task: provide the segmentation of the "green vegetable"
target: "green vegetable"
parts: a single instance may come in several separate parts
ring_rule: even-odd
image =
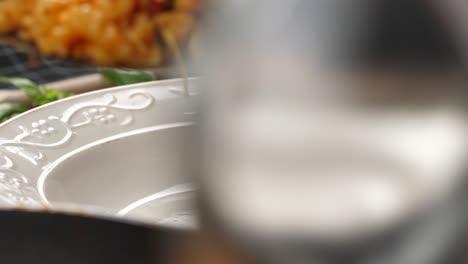
[[[39,85],[25,78],[18,78],[0,77],[0,83],[7,83],[15,86],[23,90],[32,101],[32,105],[35,106],[43,105],[57,100],[65,98],[71,95],[70,93],[62,91],[51,89],[43,85]],[[156,80],[155,76],[150,73],[142,71],[119,70],[115,69],[101,69],[100,72],[104,77],[110,80],[113,85],[123,85],[144,82]],[[27,106],[19,103],[5,102],[0,103],[0,123],[12,117],[29,109]]]
[[[114,86],[131,84],[136,83],[152,81],[156,79],[154,75],[148,72],[142,71],[136,71],[116,69],[110,69],[106,68],[104,69],[100,69],[100,73],[114,85]]]
[[[27,111],[29,108],[26,106],[22,104],[18,103],[6,102],[2,102],[4,103],[0,103],[0,122],[3,122],[12,117],[23,112]]]
[[[65,98],[71,95],[70,93],[62,91],[50,89],[42,85],[38,85],[31,81],[27,79],[21,78],[16,78],[0,77],[0,83],[6,83],[11,84],[21,89],[31,98],[33,106],[37,106],[42,105],[61,99]]]

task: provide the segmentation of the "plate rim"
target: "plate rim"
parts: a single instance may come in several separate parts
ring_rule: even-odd
[[[24,116],[44,109],[53,106],[86,97],[100,94],[106,92],[116,92],[134,88],[144,88],[153,85],[161,85],[168,84],[176,82],[183,82],[184,79],[180,78],[170,78],[172,79],[159,80],[118,86],[100,89],[83,93],[77,94],[55,101],[42,105],[33,108],[19,114],[1,123],[0,124],[0,129],[1,129],[20,118]],[[202,79],[199,77],[188,77],[189,82],[194,81],[199,81]]]

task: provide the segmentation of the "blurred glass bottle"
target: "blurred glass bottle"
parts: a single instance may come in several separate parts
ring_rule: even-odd
[[[434,263],[454,234],[437,234],[443,245],[416,243],[415,250],[408,234],[430,234],[422,226],[434,231],[433,224],[420,223],[422,218],[437,208],[449,208],[462,182],[467,145],[463,80],[457,72],[462,64],[447,35],[434,34],[442,31],[433,24],[427,8],[421,8],[421,1],[315,0],[226,0],[213,1],[206,60],[207,84],[202,107],[202,168],[200,174],[205,223],[236,241],[241,241],[240,246],[269,263],[400,263],[425,264]],[[454,218],[440,220],[453,226],[445,230],[460,230]],[[390,246],[388,241],[397,241],[398,246]]]

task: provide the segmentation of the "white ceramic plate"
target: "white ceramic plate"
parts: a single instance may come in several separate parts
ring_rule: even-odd
[[[199,80],[190,79],[190,98],[184,97],[183,82],[177,79],[146,83],[102,90],[73,97],[35,109],[10,120],[0,126],[0,208],[20,207],[30,209],[66,210],[95,213],[104,216],[130,217],[144,222],[183,225],[193,225],[195,221],[192,204],[194,192],[188,173],[184,171],[184,155],[194,116],[193,107],[196,103]]]

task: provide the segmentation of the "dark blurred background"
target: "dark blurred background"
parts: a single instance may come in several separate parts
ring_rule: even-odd
[[[96,71],[94,67],[87,67],[73,63],[55,59],[46,59],[35,57],[26,53],[16,50],[10,47],[0,45],[0,76],[19,77],[27,78],[42,84],[57,81],[91,73],[95,73]],[[0,89],[17,89],[10,85],[6,84],[0,84]]]
[[[385,64],[403,64],[416,66],[433,67],[449,67],[456,68],[461,67],[463,63],[460,51],[455,43],[455,38],[452,34],[446,22],[442,17],[443,12],[439,11],[433,1],[407,0],[397,0],[391,1],[377,0],[372,2],[373,9],[371,14],[370,33],[368,36],[367,45],[361,47],[360,53],[365,63],[374,64],[382,63]]]

